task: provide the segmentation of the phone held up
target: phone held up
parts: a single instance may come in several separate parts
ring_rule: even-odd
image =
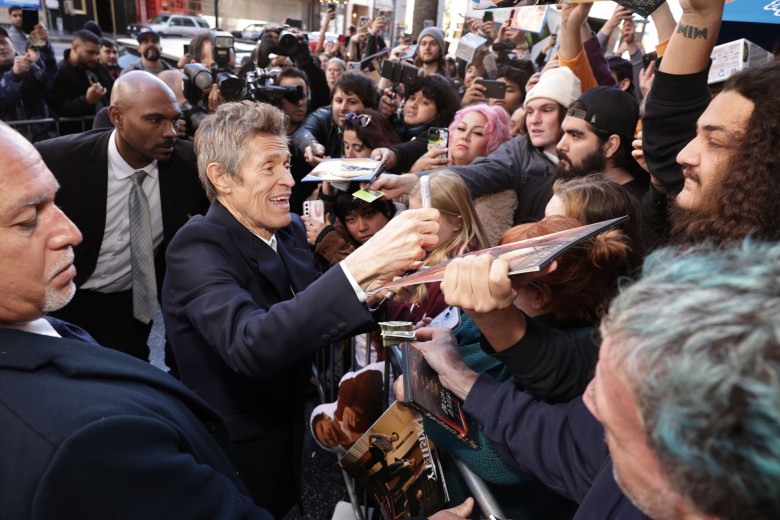
[[[448,149],[449,132],[447,128],[437,127],[431,127],[428,132],[428,151],[444,149]],[[439,157],[447,159],[447,152],[446,152]]]
[[[324,215],[324,204],[322,200],[308,200],[303,202],[303,215],[310,217],[311,220],[324,223],[325,222]]]
[[[502,81],[490,80],[484,80],[476,80],[476,83],[483,85],[486,87],[484,94],[486,98],[502,99],[505,98],[506,87],[506,83]]]

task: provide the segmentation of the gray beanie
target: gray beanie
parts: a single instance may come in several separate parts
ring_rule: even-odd
[[[437,42],[439,46],[442,58],[446,55],[447,51],[447,47],[445,41],[445,35],[442,29],[435,27],[429,27],[424,29],[420,32],[417,41],[419,45],[424,36],[430,36],[434,38]]]

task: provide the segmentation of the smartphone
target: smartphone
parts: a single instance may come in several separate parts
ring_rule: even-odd
[[[505,96],[506,87],[506,83],[501,81],[491,80],[476,80],[476,82],[486,87],[486,90],[484,92],[486,98],[503,99]]]
[[[33,31],[35,27],[39,22],[39,14],[37,9],[33,8],[24,7],[22,10],[22,30],[25,34],[29,34]],[[24,48],[18,51],[23,52]]]
[[[290,27],[299,28],[297,29],[302,29],[302,20],[296,19],[292,19],[288,18],[286,21],[286,25]]]
[[[401,55],[400,54],[400,59],[412,59],[417,51],[418,46],[416,45],[410,45],[405,52]]]
[[[483,22],[492,21],[494,20],[494,17],[493,12],[488,10],[488,11],[485,12],[483,16]]]
[[[183,54],[185,54],[185,55],[189,53],[189,45],[190,44],[187,43],[183,44]]]
[[[303,202],[303,215],[311,218],[311,220],[324,223],[325,222],[324,215],[324,204],[322,200],[308,200]]]
[[[337,6],[336,7],[336,3],[329,2],[327,5],[327,10],[330,11],[335,11]]]
[[[367,16],[361,16],[360,19],[360,24],[361,26],[366,24],[369,21],[369,17]]]
[[[448,148],[449,133],[447,128],[439,127],[431,127],[428,132],[428,151],[443,149]],[[447,158],[447,153],[445,153],[439,157]]]

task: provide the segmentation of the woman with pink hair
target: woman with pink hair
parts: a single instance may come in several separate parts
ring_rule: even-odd
[[[458,111],[449,127],[449,145],[447,149],[429,151],[416,162],[410,171],[414,173],[453,165],[458,166],[469,165],[475,158],[487,156],[510,138],[510,118],[506,111],[500,107],[482,104],[468,106]]]

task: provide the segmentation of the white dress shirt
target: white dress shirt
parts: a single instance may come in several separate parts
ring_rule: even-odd
[[[133,182],[131,177],[137,169],[130,166],[121,156],[116,145],[116,129],[110,136],[108,148],[108,181],[106,207],[106,220],[103,238],[95,270],[86,282],[81,287],[108,294],[132,289],[128,201]],[[158,164],[156,160],[141,168],[148,174],[142,186],[148,198],[151,217],[153,245],[157,253],[163,239],[163,232]]]
[[[31,333],[55,337],[61,337],[60,335],[46,319],[40,318],[29,322],[22,322],[3,325],[4,328],[15,329]]]

